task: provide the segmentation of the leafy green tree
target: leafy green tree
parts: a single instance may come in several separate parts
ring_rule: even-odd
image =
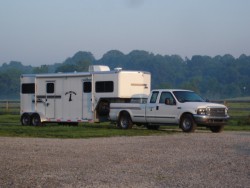
[[[178,55],[160,55],[141,50],[134,50],[127,54],[124,54],[117,50],[112,50],[104,54],[102,58],[97,61],[90,52],[84,52],[80,51],[68,58],[62,63],[57,63],[49,65],[42,65],[39,67],[24,66],[21,62],[16,61],[12,61],[9,63],[3,63],[0,67],[0,98],[12,97],[19,97],[20,87],[20,75],[24,73],[33,73],[37,74],[42,73],[65,72],[83,72],[88,71],[89,65],[107,65],[112,69],[119,66],[125,70],[132,70],[147,71],[151,73],[152,79],[152,88],[181,88],[194,90],[207,98],[214,99],[226,98],[244,96],[250,96],[250,56],[243,54],[238,58],[234,58],[231,54],[219,55],[214,57],[197,55],[193,56],[191,59],[187,58],[183,59]]]
[[[39,67],[34,67],[33,72],[35,74],[44,73],[48,73],[49,71],[49,66],[47,65],[42,65]]]

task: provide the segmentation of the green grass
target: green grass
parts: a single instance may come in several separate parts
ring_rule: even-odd
[[[79,124],[79,126],[65,126],[54,124],[48,124],[45,126],[36,127],[30,126],[22,126],[19,121],[20,115],[0,115],[0,136],[17,137],[29,137],[52,138],[85,138],[104,137],[127,136],[139,136],[160,135],[164,135],[176,133],[183,133],[177,126],[161,126],[159,130],[149,130],[144,127],[140,127],[134,126],[132,129],[126,130],[119,129],[114,125],[107,123],[93,124],[87,123],[89,124]],[[243,122],[239,124],[239,120],[235,119],[229,121],[229,125],[225,126],[225,131],[250,131],[250,125],[244,124]],[[206,128],[197,128],[201,130],[206,130]]]
[[[79,126],[65,126],[54,124],[48,124],[45,126],[34,127],[32,126],[22,126],[19,121],[20,115],[0,115],[0,136],[21,137],[31,137],[54,138],[84,138],[103,137],[126,136],[138,136],[159,135],[168,134],[180,132],[179,130],[173,129],[149,130],[143,127],[138,127],[136,126],[132,129],[126,130],[118,129],[116,126],[109,123],[99,123],[101,124],[95,123],[79,124]]]
[[[229,125],[234,126],[234,131],[235,129],[237,130],[239,126],[243,128],[240,129],[247,130],[250,125],[250,110],[249,112],[250,107],[250,103],[248,102],[243,102],[245,103],[240,102],[234,103],[236,102],[229,102],[226,104],[229,109],[229,114],[231,118],[229,122]]]
[[[0,99],[0,114],[19,114],[20,112],[20,102],[18,101],[8,101],[8,105],[6,104],[6,101],[1,101]],[[8,108],[6,107],[8,106]]]
[[[14,124],[19,124],[20,122],[20,115],[15,115],[7,114],[5,115],[0,115],[0,125],[3,124],[9,124],[7,123],[11,124],[16,123]]]
[[[136,128],[128,130],[122,130],[110,125],[99,125],[98,127],[94,125],[83,125],[72,127],[74,126],[65,126],[51,125],[43,127],[20,126],[14,125],[2,125],[4,126],[0,126],[0,136],[4,136],[25,137],[31,137],[54,138],[84,138],[103,137],[126,136],[139,136],[156,135],[173,133],[174,131],[158,130],[158,131],[143,129],[138,129]]]

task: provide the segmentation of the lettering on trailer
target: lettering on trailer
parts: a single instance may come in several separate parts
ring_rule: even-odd
[[[72,100],[72,94],[77,95],[76,92],[72,91],[69,91],[64,94],[67,95],[69,94],[69,100],[67,101],[71,102]]]
[[[37,95],[36,98],[36,102],[38,103],[42,103],[46,106],[48,107],[50,103],[47,102],[48,99],[61,99],[61,95],[46,95],[48,96],[44,95]],[[35,103],[35,100],[32,100],[33,103]]]

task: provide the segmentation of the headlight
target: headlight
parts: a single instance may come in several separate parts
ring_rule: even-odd
[[[228,108],[225,108],[225,115],[228,115]]]
[[[206,108],[200,108],[197,110],[197,114],[200,115],[206,115]]]

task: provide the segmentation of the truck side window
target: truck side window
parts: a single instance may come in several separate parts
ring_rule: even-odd
[[[174,105],[175,103],[175,101],[171,93],[169,92],[162,92],[161,95],[159,103],[164,103],[168,105]],[[166,101],[167,99],[167,103]]]
[[[152,94],[150,101],[150,103],[156,103],[157,98],[159,93],[158,91],[154,91]]]

